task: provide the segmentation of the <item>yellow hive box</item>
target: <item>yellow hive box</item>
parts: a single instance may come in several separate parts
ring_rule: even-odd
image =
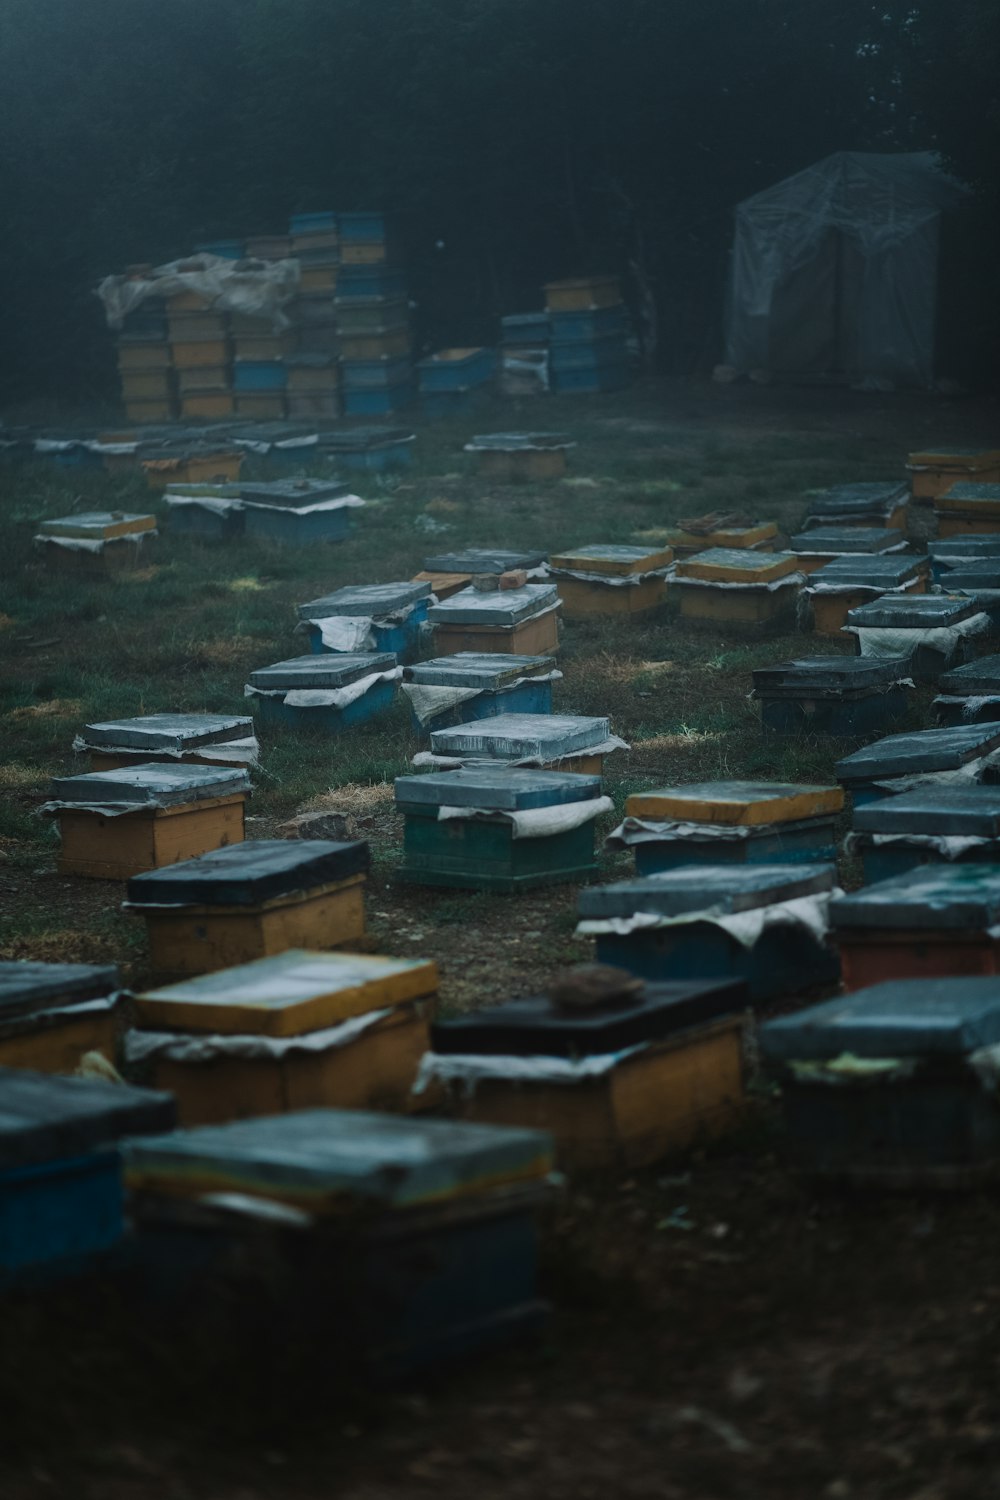
[[[422,1001],[437,993],[438,971],[435,962],[352,953],[331,953],[292,949],[271,957],[140,994],[136,998],[136,1013],[142,1024],[152,1029],[166,1028],[216,1034],[291,1037],[333,1026],[380,1009]]]
[[[340,261],[344,265],[383,264],[389,260],[389,253],[386,241],[343,241],[340,247]]]
[[[431,590],[440,601],[470,586],[472,578],[472,574],[456,573],[437,573],[424,570],[414,575],[412,581],[423,582],[430,582]]]
[[[20,1031],[7,1028],[0,1038],[0,1066],[26,1069],[53,1074],[74,1074],[88,1053],[99,1053],[114,1065],[117,1059],[119,1023],[112,1009],[88,1011],[81,1007],[79,1015],[74,1017],[69,1010],[57,1019],[46,1021],[43,1015],[36,1022]]]
[[[300,279],[300,290],[305,292],[312,291],[334,291],[337,284],[337,267],[332,265],[306,265],[301,268]]]
[[[177,373],[178,390],[181,395],[198,394],[219,391],[229,391],[231,384],[231,373],[229,365],[201,366],[179,369]]]
[[[230,483],[238,480],[243,460],[243,454],[237,450],[207,453],[191,453],[161,458],[140,460],[141,467],[145,471],[149,488],[161,492],[170,483],[192,484],[203,483]]]
[[[229,326],[227,317],[213,314],[201,314],[181,317],[173,317],[168,320],[169,341],[173,344],[178,343],[207,341],[221,339],[227,337]]]
[[[171,364],[170,346],[165,340],[145,343],[123,342],[118,345],[118,367],[120,372],[131,371],[148,371],[156,369],[168,370]]]
[[[227,417],[234,414],[235,408],[232,393],[227,391],[218,392],[192,392],[181,397],[180,405],[182,419],[201,419]]]
[[[660,606],[666,598],[666,580],[661,577],[651,577],[631,586],[614,586],[593,581],[561,577],[555,580],[566,618],[577,618],[596,615],[636,615],[645,613]]]
[[[953,536],[972,534],[992,534],[1000,531],[1000,516],[968,516],[952,512],[939,514],[937,532],[939,538],[943,539]]]
[[[739,1116],[745,1104],[742,1017],[730,1017],[653,1043],[623,1059],[604,1074],[569,1084],[480,1078],[469,1091],[456,1091],[451,1101],[454,1114],[467,1121],[545,1129],[555,1137],[557,1164],[570,1172],[643,1167],[723,1133]]]
[[[61,846],[58,873],[108,880],[125,880],[138,873],[197,856],[244,838],[245,792],[185,805],[145,810],[113,818],[88,810],[65,809],[58,814]]]
[[[770,551],[778,534],[777,524],[773,522],[760,522],[744,527],[722,528],[704,535],[675,528],[667,531],[666,538],[675,551],[689,553],[718,548]]]
[[[544,286],[548,311],[579,311],[620,305],[622,300],[619,278],[613,276],[600,277],[576,278],[549,283]]]
[[[465,651],[525,655],[552,655],[559,649],[558,612],[553,609],[509,627],[470,624],[436,625],[434,629],[434,655],[446,656]]]
[[[627,816],[668,821],[721,824],[729,826],[759,826],[793,821],[842,812],[845,794],[841,788],[766,782],[720,781],[661,788],[631,795],[626,802]]]
[[[243,393],[237,394],[235,401],[235,411],[238,416],[259,420],[282,420],[285,415],[285,399],[282,393]]]
[[[790,612],[797,592],[790,589],[770,591],[763,587],[749,587],[741,592],[726,590],[710,583],[675,589],[675,594],[679,595],[681,616],[694,624],[726,627],[741,626],[761,627],[774,625]]]
[[[551,567],[605,574],[610,577],[621,577],[650,572],[668,567],[674,559],[670,546],[647,551],[632,547],[626,548],[593,546],[551,555],[550,560]]]
[[[499,449],[476,448],[478,470],[480,474],[509,482],[562,477],[568,469],[566,447],[539,448]]]
[[[841,636],[850,610],[870,602],[878,595],[872,588],[859,588],[856,592],[832,594],[814,593],[811,598],[814,634],[830,636]],[[924,594],[927,590],[927,578],[922,574],[906,592],[910,594]]]
[[[174,366],[179,369],[203,367],[215,367],[227,364],[231,357],[231,345],[227,339],[172,343],[170,347]]]
[[[122,396],[125,402],[142,401],[152,401],[169,402],[172,394],[172,375],[169,369],[158,370],[134,371],[122,372],[121,379]]]
[[[270,333],[263,335],[236,334],[234,341],[234,355],[237,360],[264,361],[280,360],[296,352],[296,340],[293,334],[274,335]]]
[[[403,357],[411,352],[411,338],[409,328],[404,326],[382,334],[342,336],[340,342],[340,352],[343,359],[350,361],[359,361],[372,360],[384,357]]]
[[[179,313],[184,314],[194,312],[206,312],[212,307],[212,298],[192,290],[176,293],[167,299],[166,304],[168,317]]]
[[[176,409],[172,401],[125,401],[126,418],[130,421],[138,424],[149,423],[160,423],[174,420],[176,416]],[[105,467],[112,471],[117,466],[110,463],[111,455],[105,455],[103,460]]]
[[[906,467],[911,475],[911,492],[914,499],[935,500],[946,492],[952,484],[963,481],[1000,482],[1000,449],[986,449],[942,448],[910,453]]]
[[[794,553],[774,553],[745,555],[738,549],[714,548],[681,560],[676,564],[676,576],[705,582],[767,584],[788,576],[798,571],[798,559]]]

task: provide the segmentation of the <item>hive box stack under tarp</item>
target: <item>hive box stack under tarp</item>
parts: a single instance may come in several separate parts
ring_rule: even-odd
[[[432,626],[435,654],[443,656],[465,651],[531,655],[556,653],[559,645],[558,613],[561,606],[555,584],[541,583],[485,592],[473,587],[462,589],[428,608],[428,618]]]
[[[664,544],[669,544],[676,558],[688,557],[698,553],[719,548],[740,551],[772,552],[778,535],[778,526],[775,522],[747,521],[730,513],[716,512],[698,519],[681,520],[678,526],[656,534]]]
[[[158,976],[184,977],[243,964],[294,948],[327,949],[359,944],[365,937],[364,884],[370,861],[367,843],[318,840],[252,840],[133,878],[128,884],[125,909],[145,918],[152,968]]]
[[[42,809],[58,818],[61,845],[58,873],[124,881],[133,875],[196,856],[244,840],[244,805],[250,788],[246,771],[237,768],[141,763],[132,767],[52,779],[51,801]]]
[[[416,368],[421,409],[425,417],[432,419],[445,418],[463,413],[493,386],[496,374],[496,354],[494,349],[486,347],[457,347],[440,350],[418,362]]]
[[[141,566],[149,560],[149,549],[158,536],[155,516],[114,512],[94,512],[74,515],[40,522],[34,543],[50,565],[73,571],[107,573]]]
[[[245,692],[254,700],[254,709],[261,723],[302,730],[313,729],[336,734],[369,720],[391,706],[399,670],[393,653],[367,652],[307,655],[282,661],[252,672]]]
[[[803,595],[804,619],[818,635],[837,635],[843,630],[852,609],[885,595],[901,596],[908,593],[922,594],[926,588],[926,575],[922,560],[903,554],[896,555],[843,557],[822,566],[811,575]]]
[[[972,862],[981,863],[1000,862],[1000,788],[993,786],[953,787],[945,786],[925,788],[880,799],[856,810],[849,842],[850,852],[861,855],[867,885],[893,878],[923,864]]]
[[[149,448],[140,457],[140,466],[145,476],[148,487],[155,492],[163,492],[168,485],[231,484],[238,480],[243,461],[243,454],[235,443],[228,440],[221,442],[204,442],[182,441]]]
[[[550,336],[549,362],[551,386],[556,393],[612,391],[630,384],[631,374],[628,347],[628,319],[617,277],[590,277],[550,283],[544,287],[549,318]]]
[[[743,626],[765,628],[776,625],[793,613],[803,579],[793,554],[722,548],[713,548],[679,560],[670,579],[669,592],[679,603],[682,617],[696,624],[718,626]]]
[[[113,770],[142,763],[196,764],[218,766],[252,766],[256,763],[260,747],[253,733],[253,721],[250,717],[204,714],[158,714],[85,725],[73,743],[74,752],[89,753],[91,771]]]
[[[0,960],[0,1066],[26,1068],[48,1073],[74,1073],[87,1053],[100,1053],[112,1065],[117,1061],[118,1005],[121,982],[117,966]]]
[[[184,536],[206,541],[231,542],[243,536],[245,529],[245,516],[240,497],[240,484],[168,484],[162,497],[169,510],[168,530],[171,537]]]
[[[538,768],[576,772],[600,776],[603,772],[605,757],[617,750],[630,748],[611,733],[608,718],[570,715],[506,714],[431,732],[431,752],[422,752],[414,758],[414,765],[450,769],[487,762],[519,769]]]
[[[911,476],[911,492],[915,500],[934,501],[957,485],[965,483],[995,483],[1000,481],[1000,449],[945,446],[940,448],[922,450],[911,453],[906,466]]]
[[[551,575],[555,581],[566,617],[615,614],[639,614],[655,608],[665,601],[667,574],[673,560],[672,549],[611,545],[590,545],[551,555]]]
[[[907,486],[894,481],[841,484],[811,495],[803,529],[851,526],[898,529],[901,533],[905,531],[908,499]]]
[[[499,390],[502,395],[518,397],[541,395],[550,390],[549,348],[551,335],[549,317],[546,312],[509,315],[501,318],[501,345],[499,353]]]
[[[753,696],[761,705],[761,724],[766,732],[785,735],[814,734],[861,738],[890,731],[906,717],[914,688],[906,664],[895,658],[820,656],[789,661],[753,670]]]
[[[845,988],[854,990],[889,979],[930,978],[934,976],[1000,974],[1000,864],[938,863],[914,868],[904,874],[863,888],[831,903],[829,917],[839,947]]]
[[[857,526],[822,526],[791,536],[788,549],[798,557],[800,570],[809,575],[839,558],[863,556],[883,556],[887,554],[898,554],[906,549],[906,542],[898,530],[891,528],[873,528]]]
[[[497,433],[475,435],[464,447],[464,451],[475,455],[478,472],[483,476],[507,482],[515,482],[562,477],[567,470],[567,452],[577,445],[564,435],[555,433]]]
[[[506,714],[550,714],[552,710],[552,682],[561,678],[552,657],[463,652],[404,667],[402,690],[410,702],[413,726],[419,733],[428,734],[434,730]]]
[[[633,849],[639,877],[692,865],[818,863],[836,859],[836,820],[845,803],[842,789],[771,782],[721,781],[664,787],[630,796],[625,803],[626,819],[608,839],[608,849]]]
[[[177,1115],[170,1097],[117,1083],[54,1076],[29,1071],[0,1069],[0,1094],[3,1100],[3,1129],[0,1135],[0,1283],[29,1280],[34,1276],[69,1276],[99,1269],[103,1256],[117,1245],[125,1232],[122,1163],[118,1142],[123,1137],[172,1129]]]
[[[432,586],[427,582],[405,581],[380,584],[349,586],[298,606],[300,629],[307,634],[314,653],[372,651],[393,653],[402,661],[412,659],[418,652],[422,628],[427,620]]]
[[[356,427],[348,429],[321,432],[318,437],[319,458],[340,468],[381,472],[387,470],[406,467],[412,463],[415,434],[405,428]]]
[[[993,978],[926,978],[884,982],[766,1024],[759,1037],[765,1068],[781,1082],[787,1151],[795,1165],[809,1174],[866,1187],[910,1189],[970,1187],[994,1178],[1000,1165],[1000,1117],[995,1100],[996,1053],[1000,1037],[1000,983]]]
[[[117,342],[118,366],[122,398],[127,419],[135,423],[161,423],[173,421],[178,414],[175,371],[172,364],[166,307],[162,299],[149,298],[123,318]]]
[[[143,1064],[151,1081],[175,1094],[182,1124],[212,1123],[319,1106],[405,1110],[412,1107],[411,1092],[419,1062],[429,1043],[429,1017],[438,987],[437,966],[430,961],[288,949],[280,954],[143,992],[135,996],[139,1028],[126,1036],[126,1054],[133,1066]]]
[[[477,766],[442,773],[398,778],[395,784],[396,806],[405,816],[404,859],[397,878],[415,884],[507,892],[587,879],[595,872],[594,820],[612,808],[610,799],[601,795],[600,776]]]
[[[348,535],[350,510],[363,507],[364,501],[352,493],[348,485],[315,479],[298,478],[265,482],[241,484],[241,501],[245,514],[245,530],[248,537],[294,545],[310,545],[317,542],[341,541]]]
[[[645,985],[622,972],[620,991],[583,1009],[571,1009],[549,995],[531,996],[433,1025],[433,1051],[421,1065],[421,1081],[442,1084],[462,1119],[548,1129],[555,1139],[558,1166],[572,1171],[643,1167],[720,1134],[738,1118],[743,1102],[743,1013],[747,1004],[746,987],[738,981],[686,981]],[[581,985],[598,977],[586,968],[578,973]],[[564,980],[567,989],[574,983],[572,970]]]
[[[829,943],[827,909],[836,890],[836,870],[831,864],[804,865],[699,866],[697,873],[686,867],[579,892],[577,936],[595,938],[597,961],[621,967],[650,981],[725,978],[745,981],[754,1002],[835,982],[840,972],[836,952]]]
[[[336,310],[339,326],[344,414],[351,416],[387,415],[411,403],[414,394],[413,367],[408,301],[403,273],[398,267],[395,247],[384,216],[379,213],[340,214],[341,262],[337,285]]]
[[[935,500],[935,511],[938,537],[942,539],[959,538],[972,535],[995,534],[1000,531],[1000,482],[961,482],[952,486]]]
[[[210,298],[200,293],[189,290],[171,296],[166,300],[171,358],[175,370],[182,419],[230,419],[236,412],[233,390],[233,354],[228,314],[214,309]]]
[[[934,699],[932,706],[933,716],[940,725],[957,725],[975,723],[991,723],[1000,720],[1000,656],[993,655],[970,662],[943,675],[938,682],[939,696]]]
[[[951,571],[956,568],[963,569],[969,564],[984,560],[1000,560],[1000,533],[983,532],[958,535],[935,541],[931,540],[928,544],[932,582],[948,586]]]
[[[337,1345],[351,1355],[345,1383],[394,1381],[435,1364],[502,1345],[537,1331],[547,1313],[537,1288],[537,1210],[547,1197],[553,1142],[543,1133],[428,1119],[403,1121],[364,1111],[310,1110],[282,1117],[190,1131],[129,1146],[128,1179],[146,1263],[160,1268],[160,1283],[172,1288],[185,1316],[219,1283],[238,1287],[237,1307],[273,1305],[277,1272],[284,1328],[335,1329]],[[245,1211],[253,1199],[261,1200],[256,1215]]]
[[[845,790],[851,793],[854,807],[858,807],[881,797],[911,790],[919,785],[974,784],[987,776],[992,780],[990,767],[1000,746],[1000,723],[953,726],[885,737],[841,759],[835,766],[835,774]]]
[[[992,629],[990,616],[981,609],[979,601],[950,594],[887,595],[849,610],[845,630],[856,636],[860,657],[897,657],[906,665],[907,673],[917,681],[935,681],[947,668],[964,663],[975,651],[977,642]]]

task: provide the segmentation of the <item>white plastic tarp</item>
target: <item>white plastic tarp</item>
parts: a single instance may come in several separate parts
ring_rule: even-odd
[[[197,293],[210,301],[212,311],[241,314],[269,319],[278,331],[290,325],[282,310],[298,291],[300,272],[299,262],[294,259],[274,261],[235,261],[205,253],[156,267],[147,277],[108,276],[98,285],[97,294],[103,304],[108,326],[120,330],[126,317],[150,297],[161,299],[187,292]]]

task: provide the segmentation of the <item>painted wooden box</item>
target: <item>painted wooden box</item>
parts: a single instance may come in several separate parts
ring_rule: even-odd
[[[298,615],[314,653],[366,650],[394,653],[400,661],[411,660],[418,652],[430,602],[431,588],[430,582],[411,581],[349,586],[298,606]]]
[[[589,367],[575,365],[569,368],[551,370],[551,382],[553,391],[557,394],[597,394],[625,389],[632,381],[632,370],[626,356],[618,361],[596,363]]]
[[[921,782],[954,782],[961,779],[971,785],[982,778],[989,760],[1000,747],[1000,723],[987,724],[964,724],[885,737],[841,759],[835,766],[836,778],[850,794],[855,808],[882,797],[907,790]]]
[[[852,525],[905,530],[908,492],[906,483],[876,481],[841,484],[816,493],[810,499],[804,528]]]
[[[47,1073],[74,1073],[87,1053],[98,1052],[112,1064],[116,1063],[118,1030],[117,999],[122,984],[117,966],[0,960],[0,1067],[28,1068]]]
[[[549,714],[552,710],[552,682],[558,675],[553,657],[542,656],[505,656],[498,653],[475,653],[466,652],[422,662],[404,668],[402,690],[410,702],[412,725],[418,733],[426,735],[434,730],[507,714]]]
[[[578,310],[554,311],[548,315],[548,339],[553,345],[575,343],[592,344],[609,337],[624,338],[628,331],[628,319],[624,303],[611,306]]]
[[[979,534],[995,534],[1000,532],[1000,482],[984,480],[954,484],[935,500],[938,538],[949,539]]]
[[[907,465],[911,478],[911,488],[914,499],[935,501],[958,484],[980,482],[986,483],[1000,481],[1000,450],[950,446],[937,449],[931,449],[910,453]]]
[[[397,877],[406,883],[507,892],[587,879],[595,872],[594,820],[611,807],[610,800],[602,796],[600,777],[592,775],[476,766],[441,773],[397,778],[395,786],[396,805],[405,817],[404,858]]]
[[[95,771],[113,770],[139,763],[180,763],[234,766],[255,765],[259,747],[253,735],[253,719],[245,716],[201,714],[156,714],[85,725],[72,744],[76,752],[89,752],[91,769]]]
[[[259,360],[241,359],[234,363],[232,374],[232,387],[238,394],[261,392],[283,392],[287,385],[287,370],[283,360]]]
[[[932,582],[940,584],[947,584],[950,572],[954,568],[979,559],[1000,559],[1000,533],[971,533],[928,541]]]
[[[836,859],[836,820],[845,800],[840,788],[766,782],[722,781],[659,788],[630,796],[625,803],[626,820],[607,841],[610,849],[632,849],[638,875],[645,876],[685,866],[736,864],[783,864],[828,862]]]
[[[366,428],[354,428],[320,434],[321,455],[346,468],[368,470],[378,472],[397,467],[407,467],[412,461],[415,435],[406,429]]]
[[[493,348],[479,347],[475,348],[452,348],[441,350],[419,361],[416,366],[419,389],[422,394],[434,392],[453,393],[488,384],[496,373],[496,354]]]
[[[682,618],[699,625],[769,627],[785,620],[794,609],[802,581],[795,556],[790,553],[759,552],[751,549],[711,548],[678,560],[669,585],[669,594],[679,602]]]
[[[621,292],[619,279],[615,276],[598,276],[555,281],[544,285],[548,313],[561,312],[589,311],[621,305]]]
[[[239,484],[168,484],[162,498],[169,509],[168,529],[170,537],[181,536],[216,542],[231,542],[243,537],[245,528],[245,514],[240,499],[241,489]]]
[[[377,337],[409,326],[409,305],[406,297],[390,298],[378,296],[369,298],[358,297],[338,301],[335,308],[336,320],[339,332],[343,338]]]
[[[244,456],[235,443],[231,449],[224,450],[210,446],[155,451],[140,459],[140,466],[145,474],[149,488],[160,493],[170,484],[235,483],[239,478]]]
[[[531,574],[546,567],[546,554],[539,551],[519,551],[479,547],[471,547],[458,552],[441,554],[424,558],[424,569],[439,573],[500,574],[507,571],[523,569]]]
[[[182,1124],[213,1123],[324,1106],[405,1110],[412,1108],[411,1090],[429,1039],[428,1022],[439,985],[434,962],[367,955],[288,949],[279,954],[146,991],[135,997],[139,1028],[126,1036],[126,1057],[160,1087],[175,1095]]]
[[[550,315],[546,312],[532,312],[505,316],[500,319],[502,343],[506,346],[535,347],[549,343]]]
[[[337,734],[369,721],[392,705],[398,671],[393,653],[365,652],[310,654],[281,661],[251,673],[248,686],[260,724]]]
[[[95,512],[41,521],[33,544],[44,553],[46,564],[75,573],[109,573],[143,566],[148,563],[150,547],[157,537],[156,516],[115,512]]]
[[[787,1151],[796,1166],[808,1173],[854,1185],[896,1188],[968,1187],[995,1176],[1000,1159],[1000,1112],[997,1108],[994,1053],[1000,1040],[1000,982],[987,978],[935,978],[931,976],[869,985],[851,994],[765,1024],[760,1033],[761,1055],[769,1071],[781,1081]]]
[[[992,723],[1000,720],[1000,655],[991,655],[974,660],[943,674],[938,681],[939,696],[933,700],[932,711],[935,720],[942,725],[958,725],[974,723]]]
[[[382,265],[345,264],[341,266],[337,286],[336,304],[339,312],[341,306],[359,301],[366,302],[376,298],[385,301],[398,301],[406,297],[405,279],[402,271]]]
[[[830,865],[740,865],[700,866],[696,873],[687,867],[580,891],[578,936],[596,938],[597,961],[619,966],[649,981],[728,978],[745,981],[754,1003],[837,981],[840,966],[835,948],[827,941],[827,907],[836,888],[836,868]]]
[[[478,472],[495,479],[511,482],[562,477],[567,468],[567,453],[577,445],[562,433],[530,433],[500,433],[475,435],[464,447],[464,451],[476,455]]]
[[[145,919],[151,965],[157,976],[186,977],[246,963],[294,948],[331,949],[362,943],[365,935],[364,888],[370,861],[367,843],[282,839],[249,841],[130,879],[124,909]]]
[[[905,661],[907,674],[918,682],[934,682],[948,668],[968,660],[975,651],[978,638],[989,630],[989,621],[978,601],[950,593],[921,595],[886,595],[848,611],[846,630],[855,635],[861,656],[896,656]]]
[[[515,767],[541,767],[601,776],[606,755],[628,746],[611,734],[608,718],[576,715],[505,714],[490,718],[432,731],[430,756],[425,752],[417,763],[436,762],[448,767],[480,763],[502,764]]]
[[[382,389],[363,389],[345,388],[343,392],[343,408],[345,416],[389,416],[410,406],[415,398],[415,388],[411,380]]]
[[[250,788],[246,770],[229,767],[148,763],[123,768],[52,779],[51,800],[44,808],[58,819],[60,837],[59,874],[124,881],[133,875],[196,856],[244,840],[244,805]]]
[[[909,685],[907,667],[894,658],[819,656],[789,661],[753,670],[754,698],[760,703],[762,728],[768,733],[783,735],[822,734],[835,737],[858,738],[883,734],[897,726],[907,716],[913,691]]]
[[[992,786],[960,787],[943,785],[924,788],[881,799],[858,809],[854,816],[850,850],[861,855],[866,883],[871,884],[889,879],[925,864],[970,862],[989,863],[1000,861],[1000,788]]]
[[[550,565],[566,618],[613,614],[642,614],[659,606],[666,599],[666,572],[673,560],[672,549],[614,545],[607,544],[580,547],[551,556]]]
[[[723,515],[716,513],[706,519],[708,525],[699,523],[696,530],[689,529],[696,524],[692,519],[675,527],[669,527],[656,534],[658,540],[670,545],[676,557],[680,558],[717,548],[736,550],[773,551],[778,534],[777,524],[773,522],[755,522],[745,525],[733,524]]]
[[[433,1024],[431,1055],[424,1061],[420,1078],[442,1083],[452,1108],[466,1120],[545,1129],[555,1138],[557,1165],[571,1171],[630,1169],[646,1166],[722,1134],[738,1118],[743,1104],[743,1012],[748,1002],[744,983],[729,980],[668,982],[634,987],[632,992],[585,1011],[564,1010],[548,995],[531,996]]]
[[[472,587],[460,591],[428,608],[428,618],[433,628],[435,653],[441,656],[467,651],[528,655],[555,654],[559,647],[558,618],[560,603],[554,584],[528,584],[520,588],[486,593]]]
[[[906,544],[899,531],[892,528],[873,528],[857,526],[819,526],[790,537],[789,549],[799,558],[799,569],[808,575],[839,557],[863,555],[885,555],[903,550]]]
[[[245,511],[245,527],[247,537],[295,545],[343,540],[348,534],[350,512],[363,506],[364,502],[350,491],[347,485],[300,477],[259,484],[251,483],[241,485],[241,502]]]
[[[561,377],[578,373],[588,372],[594,375],[606,370],[628,367],[628,347],[624,334],[616,333],[589,340],[558,341],[554,336],[549,349],[549,365],[555,388],[559,390]]]
[[[926,578],[922,561],[902,553],[879,556],[842,557],[823,565],[811,575],[805,594],[811,613],[814,633],[821,635],[839,635],[846,625],[850,611],[891,591],[901,596],[903,591],[920,594],[926,590]]]

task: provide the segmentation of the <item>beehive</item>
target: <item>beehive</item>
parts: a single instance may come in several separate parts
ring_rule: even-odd
[[[775,625],[793,608],[802,581],[794,554],[760,552],[749,549],[712,548],[679,560],[670,581],[670,593],[679,600],[682,617],[699,624],[763,626]]]
[[[28,962],[0,960],[0,1067],[28,1068],[47,1073],[74,1073],[87,1053],[98,1052],[113,1064],[117,1059],[117,997],[121,982],[117,967],[109,965]]]
[[[472,588],[464,589],[430,607],[428,618],[434,629],[434,647],[436,654],[443,656],[463,651],[492,652],[527,655],[554,654],[558,649],[558,613],[560,602],[554,584],[528,584],[520,588],[486,593]]]
[[[433,731],[431,735],[431,754],[442,761],[463,764],[488,762],[516,767],[527,765],[601,775],[606,755],[626,746],[611,734],[608,718],[575,715],[505,714],[494,717]]]
[[[953,726],[885,737],[841,759],[835,766],[836,778],[851,795],[854,806],[858,807],[887,794],[908,789],[919,782],[955,781],[957,773],[970,784],[981,778],[989,759],[1000,746],[1000,723]]]
[[[908,670],[899,660],[864,657],[819,656],[795,660],[753,670],[754,696],[760,703],[762,728],[777,734],[823,734],[839,737],[861,737],[888,732],[907,716],[912,689],[907,685]]]
[[[552,683],[557,674],[553,657],[464,652],[404,667],[402,691],[410,700],[414,728],[421,733],[505,714],[547,714],[552,712]]]
[[[74,743],[74,750],[89,751],[92,771],[112,770],[138,763],[179,763],[239,766],[254,764],[259,747],[253,733],[253,719],[245,716],[198,714],[155,714],[85,725]]]
[[[297,729],[314,729],[328,733],[339,733],[368,720],[392,706],[397,669],[393,653],[367,652],[307,654],[252,671],[248,685],[260,722]]]
[[[552,555],[550,564],[565,614],[569,617],[611,614],[640,614],[657,607],[666,598],[666,572],[673,559],[672,549],[607,545],[591,545]]]
[[[404,581],[392,583],[348,586],[298,606],[299,619],[304,623],[313,652],[366,649],[393,653],[401,660],[411,659],[418,652],[422,628],[427,619],[431,590],[430,582]]]
[[[956,862],[992,863],[1000,860],[1000,790],[992,786],[964,787],[933,786],[880,799],[856,810],[854,817],[851,850],[861,854],[866,884],[873,884],[903,874],[920,865]]]

